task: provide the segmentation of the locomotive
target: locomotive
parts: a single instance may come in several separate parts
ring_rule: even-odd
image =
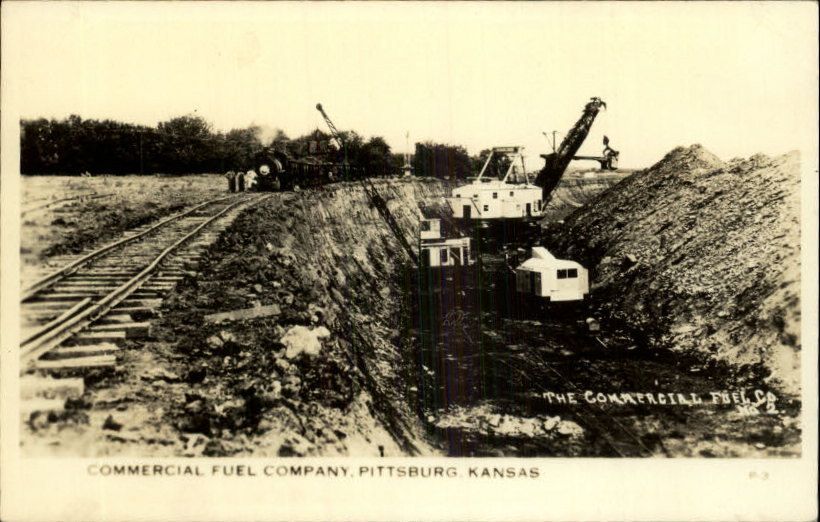
[[[257,154],[254,159],[255,171],[258,175],[256,189],[260,191],[287,191],[315,187],[339,181],[347,181],[360,178],[363,174],[362,169],[349,165],[328,161],[319,156],[306,156],[297,158],[284,151],[267,149]]]
[[[228,172],[230,191],[243,190],[246,179],[252,179],[250,188],[261,191],[282,191],[321,186],[326,184],[340,181],[363,180],[366,173],[363,167],[351,165],[348,161],[347,148],[344,138],[339,133],[322,108],[320,103],[315,107],[320,111],[328,126],[337,145],[336,151],[330,146],[327,140],[321,140],[317,135],[315,140],[301,144],[299,157],[294,156],[287,148],[281,150],[272,145],[257,153],[253,159],[254,169],[247,174]],[[332,154],[343,160],[335,162],[328,161]],[[303,145],[308,145],[306,156],[301,154]]]

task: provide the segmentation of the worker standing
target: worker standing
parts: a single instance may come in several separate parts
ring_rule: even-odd
[[[228,181],[228,184],[229,192],[233,193],[236,192],[236,174],[233,170],[229,170],[225,175]]]
[[[246,190],[253,190],[256,185],[257,181],[257,173],[252,169],[248,170],[245,176]]]
[[[245,174],[240,170],[239,170],[236,175],[237,181],[237,191],[240,192],[244,192],[245,190]]]

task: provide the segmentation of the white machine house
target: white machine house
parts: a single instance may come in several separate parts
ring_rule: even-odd
[[[540,218],[542,214],[542,189],[532,184],[526,171],[522,153],[524,147],[493,147],[478,176],[472,183],[455,188],[447,200],[453,212],[453,217],[460,220],[486,222],[496,220],[524,220],[530,218]],[[484,176],[494,156],[504,156],[512,160],[502,180]],[[519,166],[524,176],[524,183],[514,183],[509,180]]]
[[[420,222],[419,245],[420,263],[422,267],[435,268],[466,266],[473,265],[470,252],[470,237],[442,238],[441,223],[439,219],[424,219]]]
[[[573,301],[582,301],[589,292],[588,270],[575,261],[556,259],[545,247],[533,247],[532,252],[532,257],[516,268],[516,290],[521,293],[528,294],[545,299],[552,302]]]

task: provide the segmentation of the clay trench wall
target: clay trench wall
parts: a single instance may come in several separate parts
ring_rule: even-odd
[[[360,185],[352,183],[299,194],[291,206],[294,216],[290,233],[283,241],[294,257],[302,282],[315,285],[325,320],[333,333],[341,338],[353,357],[363,380],[362,384],[372,398],[375,416],[406,452],[423,451],[424,442],[417,440],[418,423],[406,399],[412,395],[407,388],[415,380],[404,374],[412,369],[408,360],[411,338],[403,321],[408,315],[401,310],[406,285],[414,281],[408,257]],[[419,226],[418,206],[440,203],[445,191],[443,185],[433,180],[375,182],[376,188],[411,245],[415,245]]]
[[[281,454],[335,454],[364,455],[429,454],[433,451],[412,408],[412,344],[405,288],[416,281],[410,259],[360,185],[354,181],[296,193],[274,194],[269,200],[242,214],[218,241],[199,275],[179,297],[179,324],[191,334],[177,346],[192,368],[207,366],[202,372],[210,376],[193,392],[221,403],[233,395],[239,408],[235,417],[242,426],[230,430],[265,438],[264,451]],[[436,180],[374,181],[409,244],[416,245],[419,222],[419,205],[443,205],[446,186]],[[209,314],[252,307],[277,305],[282,311],[272,317],[212,325],[202,319]],[[222,413],[210,420],[210,427],[226,423]],[[185,432],[199,428],[184,425]]]

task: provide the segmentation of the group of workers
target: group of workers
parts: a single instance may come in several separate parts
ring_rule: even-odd
[[[278,190],[279,181],[278,176],[271,176],[271,171],[269,165],[261,165],[258,176],[256,171],[252,169],[246,172],[229,170],[225,175],[228,181],[228,188],[230,192],[241,192],[255,190]],[[281,172],[281,167],[277,166],[277,170]]]
[[[242,192],[248,190],[252,190],[256,183],[256,173],[253,169],[246,172],[238,171],[238,172],[231,170],[226,173],[226,177],[228,181],[229,192]]]

